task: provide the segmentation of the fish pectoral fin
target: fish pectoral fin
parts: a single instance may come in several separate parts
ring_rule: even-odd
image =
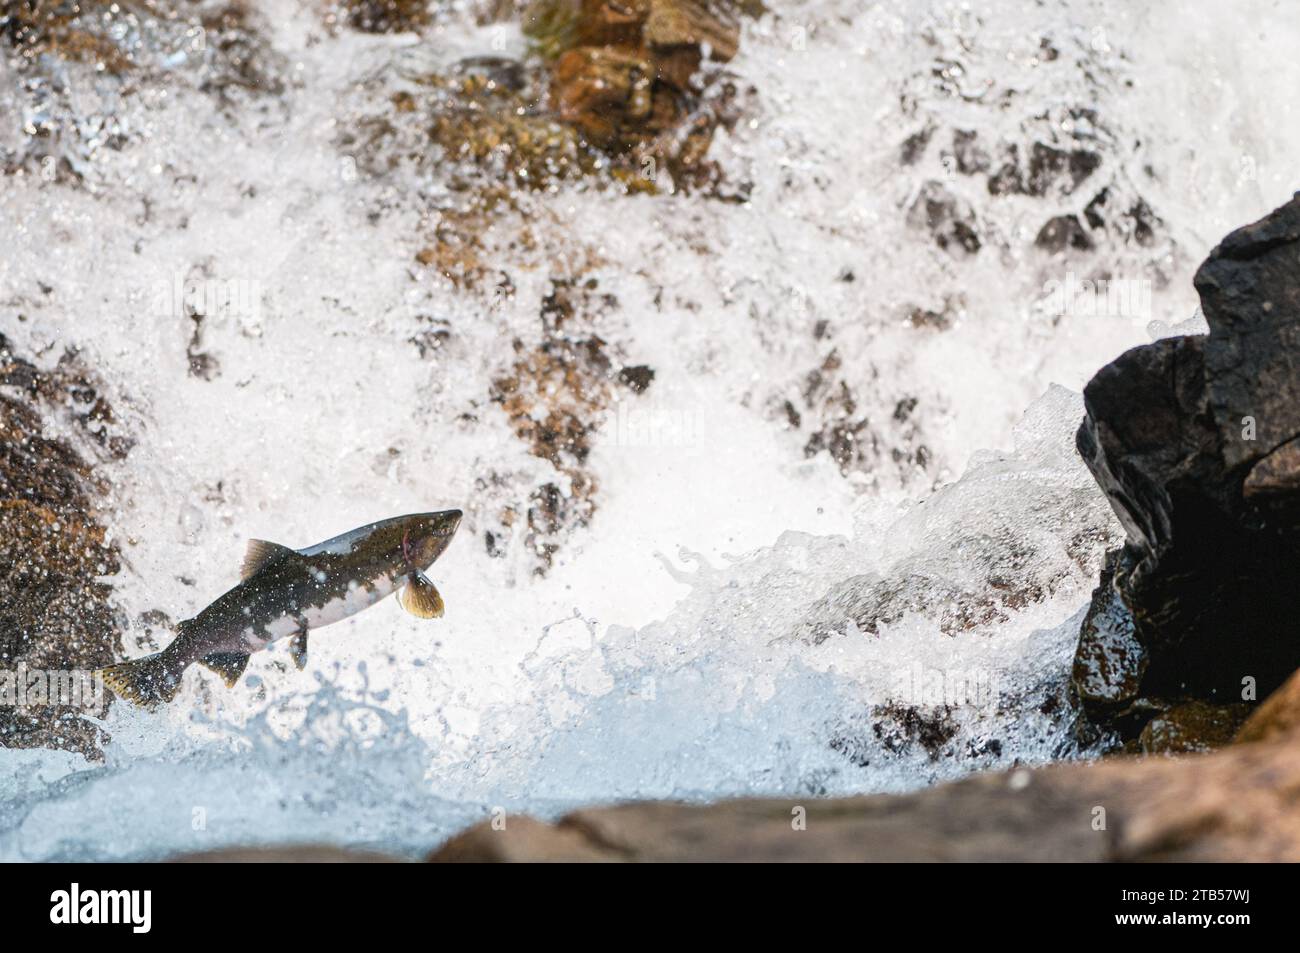
[[[439,618],[444,614],[445,606],[440,594],[432,582],[421,573],[416,572],[409,575],[406,580],[407,584],[398,592],[399,603],[407,612],[420,618]]]
[[[200,659],[201,664],[220,675],[228,688],[233,688],[245,670],[250,658],[248,654],[233,652],[222,652],[208,654]]]
[[[286,546],[260,539],[250,539],[241,569],[241,580],[247,580],[265,567],[286,557],[296,555],[295,551]]]
[[[289,645],[289,650],[292,658],[296,666],[299,670],[303,670],[307,661],[308,633],[305,629],[292,636]]]

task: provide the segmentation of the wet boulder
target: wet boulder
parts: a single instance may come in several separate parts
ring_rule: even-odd
[[[1127,531],[1125,550],[1114,562],[1112,615],[1128,616],[1133,638],[1116,642],[1113,623],[1100,634],[1092,612],[1081,638],[1074,681],[1086,716],[1095,723],[1130,738],[1151,713],[1194,700],[1222,706],[1254,701],[1279,687],[1300,665],[1300,636],[1293,621],[1300,616],[1300,278],[1300,195],[1262,220],[1232,233],[1213,251],[1194,279],[1211,332],[1205,337],[1168,338],[1129,351],[1098,372],[1085,389],[1086,417],[1077,435],[1077,447]],[[1140,674],[1129,663],[1141,659]]]

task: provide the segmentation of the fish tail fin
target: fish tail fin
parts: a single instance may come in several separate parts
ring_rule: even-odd
[[[97,672],[114,693],[140,707],[154,710],[159,704],[172,701],[179,689],[186,664],[179,662],[170,649],[145,657],[105,667]]]

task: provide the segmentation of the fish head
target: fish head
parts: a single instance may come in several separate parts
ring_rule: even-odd
[[[459,509],[448,510],[416,514],[402,519],[399,551],[402,567],[409,572],[426,569],[438,559],[449,545],[459,525],[463,515]]]

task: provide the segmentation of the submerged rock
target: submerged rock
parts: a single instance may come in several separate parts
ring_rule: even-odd
[[[18,1],[0,4],[0,55],[15,74],[0,114],[0,174],[38,174],[45,181],[98,190],[111,182],[116,189],[139,190],[139,180],[117,177],[113,157],[151,138],[151,125],[141,122],[135,104],[149,103],[193,89],[217,101],[231,119],[247,104],[270,105],[286,88],[289,65],[266,36],[266,24],[255,5],[242,0],[81,0],[75,2]]]
[[[947,636],[986,630],[1004,624],[1024,608],[1088,584],[1101,567],[1101,553],[1119,543],[1119,528],[1072,450],[1065,424],[1077,414],[1078,397],[1055,387],[1028,411],[1016,430],[1014,453],[979,455],[958,481],[943,486],[891,528],[891,535],[920,540],[942,535],[945,544],[941,549],[917,548],[884,567],[837,581],[813,603],[798,629],[798,637],[815,644],[848,632],[874,635],[920,613]]]
[[[35,59],[44,55],[94,64],[111,73],[121,73],[136,66],[129,39],[124,41],[137,28],[140,19],[157,13],[149,3],[111,2],[107,0],[84,0],[78,3],[49,3],[20,0],[5,4],[0,19],[0,33],[24,58]]]
[[[527,342],[517,337],[512,343],[514,363],[492,382],[491,401],[501,407],[514,433],[531,455],[550,465],[550,477],[530,490],[527,501],[511,501],[495,514],[488,514],[485,540],[490,556],[505,555],[501,540],[516,536],[530,557],[534,574],[546,574],[564,536],[589,523],[595,512],[598,482],[587,458],[621,388],[640,395],[649,387],[655,371],[644,365],[624,365],[619,359],[619,349],[598,334],[600,318],[619,304],[611,295],[599,294],[596,278],[581,282],[554,278],[540,309],[541,334],[539,341]]]
[[[1086,715],[1096,724],[1131,738],[1143,719],[1125,725],[1122,718],[1139,710],[1159,711],[1184,700],[1226,705],[1249,702],[1279,687],[1300,665],[1300,641],[1294,626],[1300,614],[1300,457],[1292,442],[1300,438],[1300,200],[1300,195],[1259,222],[1228,235],[1201,267],[1194,279],[1211,332],[1205,337],[1168,338],[1131,350],[1101,370],[1085,388],[1086,417],[1078,433],[1078,448],[1127,531],[1127,542],[1114,567],[1112,615],[1121,619],[1101,636],[1092,613],[1081,637],[1075,679]],[[1112,632],[1128,611],[1133,638],[1119,639]]]

